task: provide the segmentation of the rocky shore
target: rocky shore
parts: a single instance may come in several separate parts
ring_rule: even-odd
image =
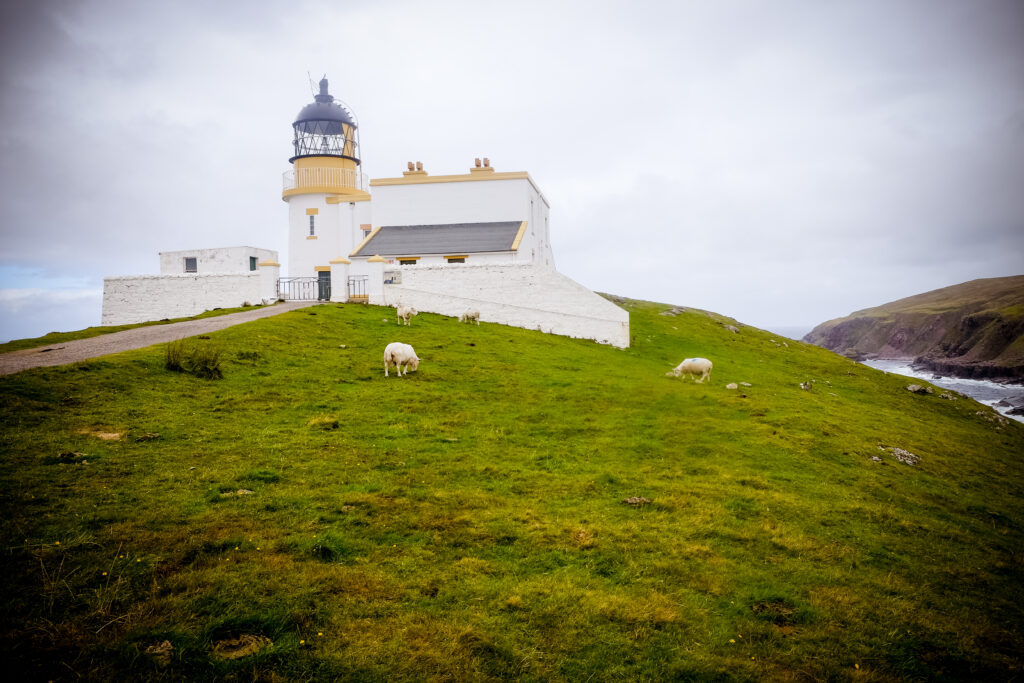
[[[911,360],[914,365],[942,375],[974,379],[1019,382],[1024,381],[1024,275],[973,281],[895,301],[820,324],[804,337],[804,341],[818,345],[857,360],[873,358]]]

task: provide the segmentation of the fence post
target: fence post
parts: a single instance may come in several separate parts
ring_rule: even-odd
[[[278,290],[278,281],[280,273],[280,264],[275,261],[268,260],[258,263],[259,270],[260,284],[259,288],[261,301],[264,305],[275,303],[280,297]]]
[[[329,261],[331,278],[331,301],[343,303],[348,301],[348,275],[351,262],[343,257],[337,257]]]
[[[375,255],[367,259],[368,275],[366,290],[368,297],[368,303],[376,305],[387,305],[384,299],[384,268],[387,261],[379,255]]]

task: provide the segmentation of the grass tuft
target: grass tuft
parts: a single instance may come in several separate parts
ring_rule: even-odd
[[[192,343],[185,340],[177,340],[169,342],[165,345],[164,368],[170,371],[188,373],[203,379],[222,379],[223,352],[220,347],[213,345]]]

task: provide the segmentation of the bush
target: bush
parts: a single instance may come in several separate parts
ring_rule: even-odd
[[[219,379],[223,377],[223,372],[221,367],[223,360],[223,352],[219,347],[205,344],[199,345],[187,345],[185,340],[177,340],[168,343],[165,350],[165,368],[170,371],[185,372],[204,379]]]

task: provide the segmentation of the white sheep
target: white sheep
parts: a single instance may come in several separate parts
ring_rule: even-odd
[[[706,377],[710,381],[710,375],[712,368],[712,364],[710,360],[703,358],[689,358],[680,363],[678,366],[665,375],[677,377],[684,374],[693,376],[695,382],[702,383]],[[697,377],[698,373],[701,377],[698,381]]]
[[[467,323],[471,323],[475,321],[478,326],[480,323],[480,310],[472,308],[467,308],[465,312],[460,317],[460,322]]]
[[[399,304],[397,307],[397,321],[399,325],[404,321],[407,326],[410,325],[410,317],[417,315],[416,309],[412,307]]]
[[[392,342],[387,345],[384,352],[385,376],[389,376],[389,367],[395,367],[400,377],[403,375],[403,366],[405,366],[405,374],[407,375],[409,370],[416,371],[419,363],[421,359],[417,356],[412,346],[408,344],[397,342]]]

